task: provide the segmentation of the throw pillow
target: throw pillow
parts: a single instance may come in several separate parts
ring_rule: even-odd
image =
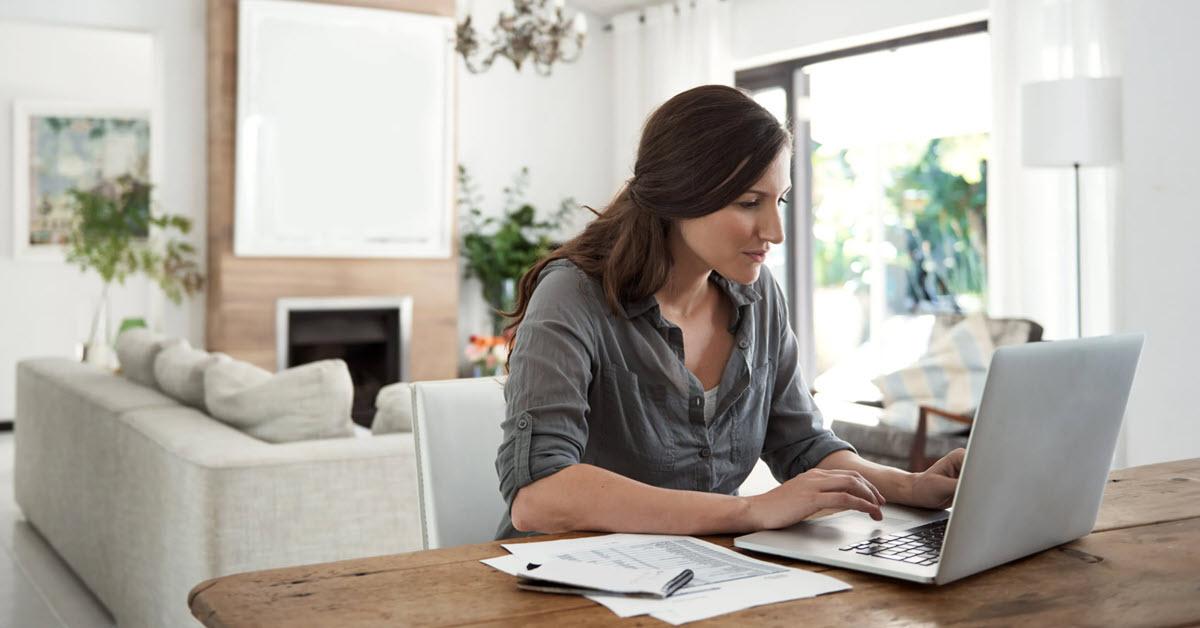
[[[143,328],[131,328],[119,334],[115,343],[116,351],[122,374],[129,379],[155,389],[154,361],[160,351],[169,344],[177,344],[183,339],[171,339],[159,333]]]
[[[932,341],[926,354],[912,365],[873,380],[883,393],[886,412],[883,418],[885,422],[907,429],[915,429],[919,405],[929,405],[954,413],[969,413],[975,408],[981,395],[994,346],[984,316],[971,314],[944,334]],[[963,424],[934,416],[927,426],[931,432],[957,432],[967,429]]]
[[[349,437],[353,435],[351,416],[353,385],[346,363],[341,360],[326,360],[300,365],[274,374],[251,364],[236,360],[218,360],[205,369],[205,400],[209,413],[215,418],[259,439],[273,443],[332,438]]]
[[[382,387],[377,396],[375,403],[377,410],[371,426],[371,432],[376,435],[399,432],[412,432],[412,397],[410,385],[405,382],[399,382]]]
[[[230,359],[226,355],[219,353],[211,353],[191,347],[189,343],[181,339],[179,343],[169,344],[160,351],[154,361],[154,377],[160,390],[180,402],[207,412],[205,404],[205,369],[220,359]]]

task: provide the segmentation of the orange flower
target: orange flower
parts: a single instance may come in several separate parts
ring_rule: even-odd
[[[469,343],[464,352],[467,359],[471,362],[492,367],[497,359],[502,360],[507,357],[507,346],[508,340],[505,336],[483,335],[473,335],[469,336]]]

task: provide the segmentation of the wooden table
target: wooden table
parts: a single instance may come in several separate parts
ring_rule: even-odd
[[[828,573],[853,585],[852,591],[752,608],[696,624],[759,626],[786,625],[824,626],[935,623],[1135,626],[1200,624],[1200,458],[1112,472],[1095,530],[1084,538],[941,587],[921,585],[753,553],[775,563]],[[192,613],[210,627],[268,626],[469,625],[580,626],[619,624],[633,626],[668,626],[647,616],[622,619],[586,598],[518,591],[512,578],[477,561],[508,553],[496,542],[233,575],[202,582],[188,595]],[[731,548],[733,536],[706,537],[709,541]],[[536,541],[587,535],[574,533],[540,537]]]

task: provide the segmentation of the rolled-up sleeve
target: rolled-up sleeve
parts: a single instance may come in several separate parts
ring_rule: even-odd
[[[829,454],[844,449],[855,451],[850,444],[838,438],[823,425],[823,417],[808,388],[800,369],[798,343],[789,323],[785,303],[777,288],[771,296],[778,306],[774,310],[781,315],[775,320],[780,330],[776,355],[777,367],[762,457],[767,463],[776,479],[782,483],[815,466]]]
[[[592,380],[595,339],[593,316],[582,297],[578,271],[572,268],[549,267],[542,275],[519,328],[510,361],[510,373],[505,387],[506,413],[502,424],[503,440],[498,450],[496,464],[500,491],[510,508],[516,494],[522,487],[581,461],[587,442],[588,391]]]

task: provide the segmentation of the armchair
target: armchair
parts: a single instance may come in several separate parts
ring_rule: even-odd
[[[919,405],[915,431],[888,424],[871,425],[835,419],[830,426],[833,432],[854,446],[864,458],[880,463],[907,469],[916,472],[923,471],[943,456],[956,448],[965,446],[974,415],[954,413],[931,405]],[[1044,330],[1041,325],[1031,320],[1019,318],[990,318],[986,321],[989,333],[995,346],[1041,341]],[[936,316],[930,339],[931,343],[966,317],[961,314],[940,314]],[[930,427],[934,417],[940,417],[963,425],[962,433],[933,433]],[[856,401],[860,405],[884,408],[881,401]]]

